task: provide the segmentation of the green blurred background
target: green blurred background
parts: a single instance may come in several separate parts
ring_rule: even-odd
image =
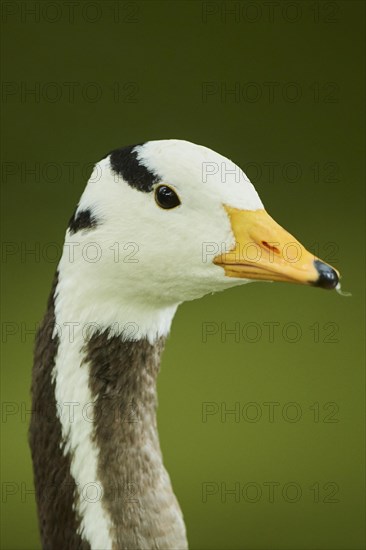
[[[2,312],[2,480],[1,549],[34,549],[40,547],[32,485],[32,472],[27,440],[28,415],[34,326],[42,318],[66,225],[89,176],[91,165],[114,147],[160,138],[183,138],[213,148],[246,168],[270,214],[308,247],[342,271],[344,289],[353,292],[350,298],[308,287],[257,283],[182,305],[177,313],[165,353],[159,381],[159,426],[165,461],[185,516],[191,549],[252,549],[354,550],[364,548],[364,259],[360,243],[363,234],[364,152],[363,66],[364,2],[164,2],[151,0],[144,2],[75,2],[73,9],[64,2],[3,2],[3,69],[2,217],[4,242]],[[224,334],[225,328],[240,327],[240,338]],[[239,410],[240,418],[225,413],[225,408]],[[277,323],[270,339],[268,323]],[[207,327],[216,333],[203,339]],[[267,403],[275,403],[273,419]],[[224,494],[236,486],[238,495]],[[268,484],[276,488],[271,499]]]

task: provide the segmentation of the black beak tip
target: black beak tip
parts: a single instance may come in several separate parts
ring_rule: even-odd
[[[327,264],[319,260],[315,260],[314,265],[319,275],[318,279],[313,284],[318,287],[331,290],[336,288],[339,281],[338,273],[331,267]]]

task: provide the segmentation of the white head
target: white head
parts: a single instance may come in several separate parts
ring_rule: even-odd
[[[66,235],[66,246],[60,265],[65,286],[79,296],[100,319],[103,306],[107,320],[117,320],[118,312],[129,307],[133,311],[175,310],[179,303],[252,280],[264,279],[311,283],[319,281],[320,270],[313,257],[296,240],[268,216],[256,191],[242,170],[231,161],[210,149],[181,140],[159,140],[114,151],[96,165],[83,194]],[[283,246],[287,245],[287,259],[283,253]],[[295,243],[291,253],[289,242]]]

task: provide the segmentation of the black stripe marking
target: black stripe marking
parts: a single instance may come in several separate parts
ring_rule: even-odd
[[[114,150],[110,154],[110,159],[112,170],[119,175],[132,187],[143,192],[151,192],[153,185],[162,179],[159,175],[151,171],[138,160],[137,152],[135,148],[144,144],[137,144]]]
[[[76,232],[84,230],[89,230],[95,228],[98,224],[97,220],[92,213],[90,209],[83,210],[77,211],[77,208],[74,213],[69,222],[68,227],[71,235],[75,234]]]
[[[63,453],[61,424],[57,416],[55,393],[55,384],[51,376],[59,343],[58,337],[52,338],[55,323],[54,298],[57,288],[58,277],[57,272],[48,302],[47,311],[36,338],[32,376],[32,414],[29,432],[29,441],[32,453],[34,477],[40,531],[43,550],[67,549],[72,550],[90,550],[90,545],[77,532],[80,521],[73,509],[76,493],[76,484],[70,472],[71,456]]]

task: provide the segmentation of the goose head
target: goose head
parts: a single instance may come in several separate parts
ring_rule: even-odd
[[[94,303],[99,298],[106,308],[111,310],[131,304],[138,308],[151,309],[176,308],[179,303],[198,298],[206,294],[253,281],[282,281],[318,286],[331,289],[337,286],[339,275],[332,267],[318,259],[304,248],[298,240],[274,221],[266,211],[253,185],[243,171],[229,159],[205,147],[181,140],[170,139],[154,141],[113,151],[96,165],[70,223],[66,239],[69,249],[63,260],[64,273],[71,269],[75,280],[75,266],[78,273],[78,292],[85,292]]]

